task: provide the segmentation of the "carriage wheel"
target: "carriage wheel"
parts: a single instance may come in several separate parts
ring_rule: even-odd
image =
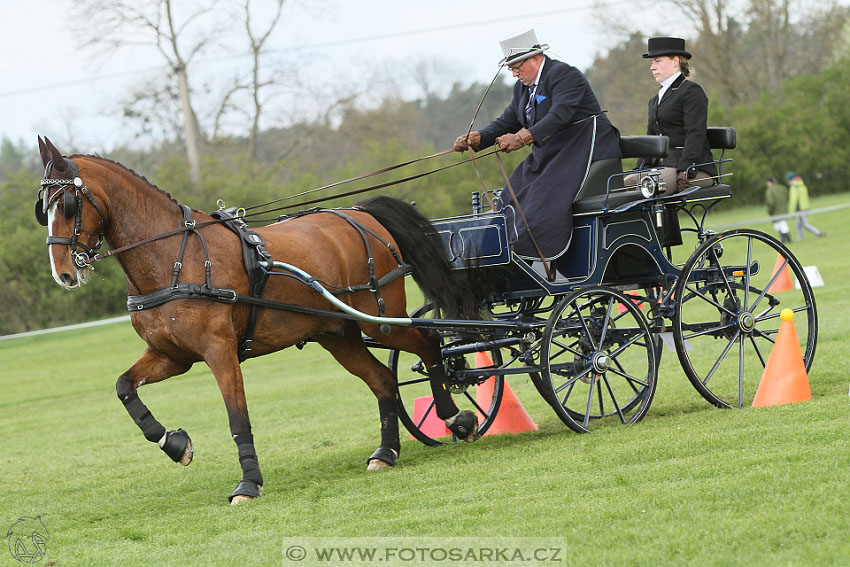
[[[807,372],[814,357],[817,334],[817,314],[812,289],[799,262],[785,246],[767,234],[752,230],[745,229],[725,232],[709,239],[696,250],[685,264],[675,291],[676,307],[673,330],[677,353],[682,366],[693,385],[706,400],[719,407],[741,407],[753,399],[781,322],[779,314],[786,306],[795,312],[794,322]],[[796,279],[800,289],[795,289],[790,276]]]
[[[576,432],[588,432],[592,426],[608,422],[631,424],[641,420],[650,407],[655,390],[657,377],[656,345],[645,318],[630,298],[610,288],[593,287],[568,294],[555,308],[547,324],[541,352],[542,382],[548,393],[546,397],[564,423]]]
[[[431,394],[430,383],[425,366],[418,356],[402,351],[390,350],[388,366],[397,378],[400,420],[413,437],[427,445],[439,445],[453,440],[451,433],[442,428],[443,421],[438,418]],[[462,373],[466,369],[476,367],[474,354],[443,361],[448,365],[447,374],[454,401],[459,409],[477,412],[479,421],[478,433],[483,435],[494,421],[503,393],[504,377],[500,375],[477,377]],[[495,367],[499,368],[506,364],[499,349],[489,350],[489,355]],[[411,317],[424,317],[433,310],[430,305],[425,305],[414,312]],[[445,337],[442,342],[443,348],[454,342]],[[512,358],[507,363],[514,363]]]

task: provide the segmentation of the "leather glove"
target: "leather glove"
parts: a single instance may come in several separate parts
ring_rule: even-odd
[[[678,171],[677,174],[677,187],[678,191],[682,191],[690,186],[690,183],[684,171]]]
[[[533,137],[529,130],[525,128],[523,128],[515,134],[509,133],[497,138],[496,141],[502,151],[509,152],[516,150],[533,143]]]
[[[473,149],[477,149],[480,143],[481,137],[479,131],[473,131],[466,135],[462,135],[457,138],[454,143],[453,148],[456,151],[465,151],[470,147]]]

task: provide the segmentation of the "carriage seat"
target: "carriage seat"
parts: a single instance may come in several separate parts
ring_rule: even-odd
[[[640,193],[636,191],[623,191],[624,185],[622,163],[620,158],[611,158],[593,162],[586,180],[578,192],[574,201],[574,212],[584,212],[590,210],[598,210],[603,208],[609,184],[612,191],[608,196],[607,203],[608,208],[614,208],[620,205],[640,198]],[[662,157],[667,154],[669,147],[669,139],[665,136],[639,135],[641,136],[624,136],[620,138],[620,147],[624,158],[649,157]]]
[[[598,212],[607,208],[614,209],[630,202],[641,200],[640,194],[637,190],[615,191],[623,188],[623,178],[611,178],[611,193],[606,197],[606,181],[597,182],[592,186],[583,186],[574,202],[573,213],[577,214]],[[669,139],[665,136],[644,135],[621,137],[621,149],[624,158],[654,158],[666,156],[669,148]],[[707,127],[706,134],[710,148],[721,150],[721,160],[725,151],[736,147],[736,130],[731,127]],[[728,196],[732,193],[729,187],[720,181],[714,186],[702,188],[693,188],[685,192],[689,196],[698,192],[699,199]],[[718,171],[722,173],[722,164],[718,163]],[[672,196],[665,198],[670,200]]]

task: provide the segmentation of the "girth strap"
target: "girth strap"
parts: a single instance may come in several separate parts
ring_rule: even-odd
[[[249,292],[251,297],[261,297],[268,278],[267,272],[260,267],[260,262],[271,260],[271,255],[266,248],[266,242],[259,233],[249,229],[245,221],[239,214],[239,208],[233,207],[220,209],[211,213],[213,217],[221,220],[223,225],[236,234],[240,240],[244,266],[249,278]],[[259,308],[256,304],[251,304],[245,332],[240,339],[238,349],[238,356],[241,363],[249,356]]]

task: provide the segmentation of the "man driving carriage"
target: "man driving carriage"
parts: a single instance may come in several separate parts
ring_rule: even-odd
[[[507,67],[518,80],[514,86],[512,99],[501,116],[480,130],[459,136],[454,144],[454,150],[461,151],[488,147],[496,143],[502,151],[509,152],[531,145],[531,152],[510,176],[509,185],[502,193],[502,209],[513,205],[517,210],[516,226],[518,238],[515,247],[516,252],[530,258],[555,258],[568,247],[572,231],[572,202],[582,183],[592,161],[621,157],[619,133],[602,111],[596,97],[582,72],[572,66],[543,54],[550,46],[539,43],[533,29],[500,42],[504,57],[498,64]]]

